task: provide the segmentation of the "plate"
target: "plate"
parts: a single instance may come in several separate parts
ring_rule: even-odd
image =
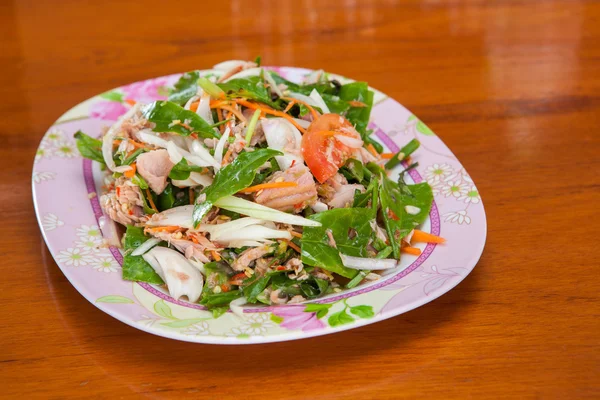
[[[455,156],[426,125],[399,103],[376,90],[370,125],[376,139],[393,153],[415,136],[422,144],[412,158],[420,165],[409,172],[413,182],[428,181],[434,190],[434,203],[423,229],[446,238],[446,244],[421,246],[422,254],[417,257],[403,254],[401,266],[374,282],[303,304],[244,308],[240,315],[229,312],[216,319],[200,305],[174,300],[160,286],[124,281],[121,277],[122,256],[118,248],[97,248],[104,240],[99,224],[102,213],[98,200],[102,184],[99,166],[79,156],[73,136],[80,129],[91,136],[97,136],[127,110],[127,100],[147,102],[165,98],[165,87],[171,86],[181,75],[177,74],[130,84],[88,99],[67,112],[48,130],[41,142],[35,157],[32,179],[34,203],[39,224],[48,247],[59,267],[74,287],[89,301],[104,312],[129,325],[150,333],[183,341],[220,344],[248,344],[291,340],[333,333],[377,322],[403,313],[429,302],[450,290],[468,275],[479,259],[484,247],[486,235],[486,219],[481,199],[475,184]],[[292,81],[300,81],[310,70],[295,68],[270,68]],[[332,74],[344,84],[352,80]],[[391,175],[399,173],[399,166]]]

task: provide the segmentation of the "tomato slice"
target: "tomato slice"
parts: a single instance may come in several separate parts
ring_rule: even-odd
[[[302,138],[302,153],[305,161],[312,173],[319,182],[323,183],[334,175],[352,154],[353,150],[340,142],[334,138],[335,133],[356,138],[361,138],[349,121],[337,114],[325,114],[313,121]]]

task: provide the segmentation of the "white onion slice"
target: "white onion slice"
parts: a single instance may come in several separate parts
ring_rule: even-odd
[[[187,296],[190,302],[196,302],[199,298],[202,292],[204,280],[202,275],[197,268],[190,263],[182,254],[174,250],[164,247],[156,247],[151,250],[142,256],[144,260],[148,262],[156,272],[165,282],[172,297],[178,299],[182,296]]]
[[[241,65],[243,65],[248,61],[240,60],[229,60],[217,64],[213,66],[213,69],[222,71],[226,72],[232,69]]]
[[[192,216],[194,205],[183,206],[175,207],[153,215],[145,224],[149,226],[179,226],[184,228],[193,229]]]
[[[232,313],[240,317],[241,318],[243,318],[243,310],[242,306],[248,303],[246,297],[241,297],[239,298],[234,300],[230,302],[230,309]]]
[[[218,237],[231,231],[239,230],[251,225],[255,225],[265,221],[255,218],[246,217],[221,224],[201,224],[194,230],[201,232],[207,232],[211,234],[211,238]]]
[[[177,164],[181,161],[183,157],[177,146],[172,142],[168,142],[166,147],[170,159],[173,164]]]
[[[187,110],[190,110],[191,104],[199,99],[199,96],[197,95],[193,96],[186,102],[186,103],[183,108]]]
[[[294,118],[294,121],[303,128],[305,128],[305,129],[309,127],[311,123],[311,121],[309,121],[302,119]]]
[[[161,240],[156,238],[150,238],[143,243],[138,247],[130,254],[133,256],[137,256],[145,254],[147,252],[159,243],[161,242]]]
[[[173,185],[181,188],[184,187],[190,187],[201,186],[205,187],[212,184],[213,180],[209,175],[205,174],[200,174],[202,173],[191,171],[189,177],[185,180],[172,180]]]
[[[104,136],[102,142],[102,154],[106,165],[108,169],[114,172],[125,172],[133,169],[129,166],[121,166],[117,167],[113,158],[113,142],[124,121],[130,118],[139,110],[141,103],[137,103],[118,119],[116,123],[111,126]]]
[[[159,147],[163,148],[167,148],[169,141],[166,140],[159,137],[152,131],[148,129],[140,130],[137,135],[140,141],[144,143],[150,144]]]
[[[323,99],[316,89],[313,89],[311,93],[310,94],[310,98],[311,98],[316,102],[318,107],[321,108],[321,109],[324,114],[329,113],[330,113],[330,111],[327,106]]]
[[[116,222],[109,218],[103,215],[99,219],[99,227],[102,233],[103,238],[104,238],[109,246],[114,246],[118,248],[122,247],[121,241],[119,239],[117,232],[117,227]]]
[[[224,148],[225,144],[229,138],[230,134],[231,131],[229,127],[227,127],[221,138],[219,140],[215,148],[214,157],[215,161],[219,164],[219,168],[215,167],[215,171],[219,170],[222,163]]]
[[[271,90],[275,93],[280,97],[283,97],[283,94],[269,72],[270,71],[264,70],[263,75],[265,79],[270,86]]]
[[[321,226],[321,223],[316,221],[310,220],[300,216],[287,213],[274,209],[240,198],[233,196],[227,196],[217,200],[214,204],[215,206],[252,217],[275,222],[286,223],[291,225],[306,226]]]
[[[197,115],[198,115],[207,122],[211,125],[215,123],[214,122],[210,108],[210,95],[206,93],[202,93],[198,107],[196,111]],[[198,90],[201,91],[201,89]]]
[[[209,163],[209,165],[215,168],[220,168],[220,164],[216,162],[214,158],[205,147],[201,144],[199,140],[194,140],[192,143],[192,149],[191,153],[199,157]]]
[[[252,76],[256,76],[260,75],[262,68],[256,67],[252,68],[249,68],[241,71],[225,79],[223,82],[227,82],[233,79],[243,78]]]
[[[364,143],[361,139],[351,137],[340,134],[337,134],[333,137],[341,143],[351,148],[359,148],[363,147]]]
[[[280,169],[284,171],[290,168],[291,164],[295,161],[297,163],[303,164],[304,160],[301,155],[301,146],[302,136],[298,129],[288,121],[282,118],[271,118],[261,120],[262,127],[269,147],[276,150],[282,151],[284,155],[275,157]]]
[[[324,203],[320,201],[318,201],[311,205],[311,207],[315,213],[318,213],[323,212],[328,210],[328,206]]]
[[[366,270],[377,270],[392,269],[398,267],[398,261],[394,259],[386,259],[366,258],[350,256],[339,253],[342,261],[345,267],[353,269]]]
[[[294,92],[290,92],[288,96],[302,101],[312,106],[321,107],[321,105],[319,105],[317,101],[310,97],[299,93]]]

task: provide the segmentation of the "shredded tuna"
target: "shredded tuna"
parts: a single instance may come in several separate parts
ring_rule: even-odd
[[[143,203],[139,187],[130,184],[124,177],[121,177],[114,182],[115,188],[109,192],[100,197],[100,204],[106,214],[114,221],[126,225],[135,225],[146,220],[143,210]]]
[[[232,268],[236,271],[242,271],[249,266],[251,262],[271,252],[271,248],[268,246],[262,246],[258,247],[252,248],[246,250],[241,253],[237,259],[233,262]]]
[[[306,300],[304,297],[300,295],[295,295],[297,296],[291,297],[293,298],[289,300],[287,304],[295,304],[300,303]]]
[[[270,299],[272,304],[277,304],[281,305],[282,304],[286,304],[288,299],[287,300],[287,295],[284,297],[280,297],[281,292],[280,288],[276,290],[271,292],[270,297]]]
[[[283,188],[279,188],[265,189],[256,193],[254,200],[258,203],[281,211],[298,213],[317,200],[317,191],[313,177],[308,168],[303,165],[296,165],[284,172],[276,172],[267,182],[295,182],[298,186]]]
[[[190,240],[180,238],[176,238],[174,234],[162,231],[156,232],[149,231],[154,237],[166,241],[171,245],[184,254],[187,259],[194,257],[199,261],[206,263],[211,261],[203,252],[207,250],[213,250],[217,248],[207,239],[205,238],[208,243],[195,243]],[[198,237],[203,235],[197,235]]]
[[[257,67],[257,64],[253,62],[246,62],[244,63],[234,67],[221,76],[218,80],[218,83],[225,81],[225,80],[234,75],[244,70]]]
[[[155,193],[159,194],[163,192],[167,185],[167,178],[174,165],[169,156],[168,151],[164,149],[159,149],[142,154],[136,159],[138,173],[145,179],[149,186]]]
[[[362,194],[365,190],[364,186],[359,184],[347,184],[345,185],[341,185],[335,192],[332,197],[327,203],[327,205],[333,208],[342,208],[349,207],[353,204],[354,197],[356,190],[359,190]]]

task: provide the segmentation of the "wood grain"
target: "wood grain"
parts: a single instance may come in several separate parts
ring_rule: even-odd
[[[64,0],[59,2],[27,1],[2,2],[0,17],[0,121],[0,198],[3,220],[1,247],[3,276],[0,298],[0,355],[2,398],[230,398],[249,399],[523,398],[600,398],[599,252],[596,242],[600,178],[600,2],[575,0],[437,1],[255,1],[181,2],[176,8],[164,1],[148,0],[139,4],[116,1],[86,2]],[[119,323],[84,300],[66,280],[44,246],[33,212],[30,184],[31,165],[38,142],[49,125],[68,108],[97,93],[136,80],[210,66],[223,59],[253,58],[260,53],[267,64],[323,68],[368,82],[402,102],[440,135],[467,168],[484,198],[489,230],[486,249],[475,271],[455,289],[426,306],[387,321],[330,336],[285,343],[239,347],[193,345],[152,336]]]

